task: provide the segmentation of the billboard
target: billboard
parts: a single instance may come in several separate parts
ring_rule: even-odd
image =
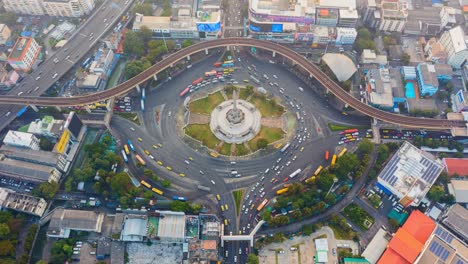
[[[58,153],[63,154],[63,153],[65,149],[68,144],[69,138],[70,138],[70,134],[68,130],[65,129],[60,139],[57,143],[55,147],[55,149]]]
[[[77,139],[81,130],[82,126],[83,128],[83,124],[76,114],[74,113],[76,112],[70,112],[65,123],[64,127],[66,130],[68,129],[73,139]]]
[[[276,24],[262,23],[258,23],[254,21],[250,21],[250,23],[249,27],[251,31],[256,32],[268,32],[279,33],[283,32],[283,24],[279,24],[275,23]]]
[[[216,32],[220,30],[221,28],[221,22],[218,22],[214,23],[197,23],[197,30],[200,32]]]

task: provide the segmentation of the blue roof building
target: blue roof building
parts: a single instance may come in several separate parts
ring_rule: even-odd
[[[420,90],[421,97],[427,95],[431,96],[435,94],[438,90],[440,82],[445,82],[452,79],[452,70],[450,66],[446,64],[438,64],[420,63],[416,68],[416,72],[417,76],[416,77]]]

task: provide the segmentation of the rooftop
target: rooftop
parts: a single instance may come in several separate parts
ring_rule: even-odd
[[[127,215],[124,221],[124,225],[123,229],[121,233],[121,240],[126,241],[143,241],[143,238],[147,236],[147,233],[148,219],[146,215]]]
[[[465,35],[463,30],[461,26],[457,26],[445,32],[445,34],[449,34],[453,44],[455,54],[457,52],[459,52],[464,50],[468,48],[467,47],[465,40]]]
[[[381,228],[380,228],[367,246],[362,255],[364,257],[371,263],[376,263],[380,257],[387,247],[391,238],[391,237],[388,236],[386,231]]]
[[[467,167],[468,162],[468,158],[444,158],[443,161],[444,164],[448,174],[451,176],[455,174],[459,176],[468,176],[468,165]]]
[[[0,146],[0,155],[2,154],[11,159],[25,161],[48,166],[55,166],[60,155],[60,154],[48,151],[36,150],[23,148],[19,148],[11,146],[5,145]]]
[[[390,74],[389,70],[386,68],[380,68],[378,69],[370,69],[368,73],[367,73],[369,93],[370,95],[370,101],[374,104],[389,107],[393,107],[393,101],[392,88]]]
[[[381,258],[379,259],[378,264],[399,263],[403,264],[408,263],[413,263],[422,249],[424,244],[431,234],[435,227],[435,222],[419,211],[413,211],[408,219],[402,227],[398,229]]]
[[[350,58],[342,54],[334,53],[326,53],[322,58],[323,60],[327,65],[333,72],[339,81],[345,81],[349,79],[357,70],[356,66]]]
[[[417,206],[425,196],[442,171],[443,167],[442,162],[430,154],[417,148],[410,143],[405,141],[398,151],[393,156],[378,176],[378,181],[400,198],[400,203],[406,206],[413,204]]]
[[[41,183],[48,181],[52,171],[56,168],[55,167],[31,163],[30,162],[20,161],[4,157],[0,159],[0,174],[5,176],[14,178],[18,180],[22,180]]]
[[[21,212],[30,214],[41,217],[44,213],[47,207],[47,203],[44,199],[32,196],[26,194],[18,193],[10,189],[0,187],[0,207],[8,208],[14,210]]]
[[[468,203],[468,180],[451,180],[451,181],[448,185],[448,187],[450,194],[454,195],[456,203]]]
[[[433,110],[437,109],[437,107],[434,99],[430,98],[429,99],[421,98],[423,99],[410,98],[406,98],[407,103],[410,111],[418,109],[419,110]]]
[[[426,63],[420,63],[417,68],[422,80],[424,85],[430,85],[435,87],[439,87],[439,82],[437,78],[437,75],[436,70],[434,65]]]
[[[196,30],[196,19],[191,17],[180,17],[175,21],[170,19],[171,17],[147,16],[139,16],[137,15],[133,24],[133,30],[139,30],[143,26],[145,26],[152,30],[161,29],[166,29],[168,28],[175,29],[179,28],[184,29],[191,29]]]
[[[442,224],[460,237],[460,239],[466,242],[468,241],[468,210],[460,205],[456,204],[449,209],[443,217]]]
[[[21,59],[24,55],[25,51],[28,49],[31,44],[33,40],[33,38],[29,37],[18,37],[18,38],[9,56],[10,59]]]
[[[5,137],[3,142],[6,144],[19,145],[29,145],[31,141],[36,139],[36,138],[33,134],[29,133],[21,132],[19,131],[9,130]]]
[[[181,212],[163,211],[158,211],[161,215],[159,220],[158,231],[158,236],[165,238],[172,238],[183,239],[185,234],[185,214]]]
[[[102,213],[93,211],[71,210],[60,208],[56,208],[52,216],[47,232],[48,235],[57,236],[61,234],[66,230],[85,230],[97,232],[100,232],[104,216]]]

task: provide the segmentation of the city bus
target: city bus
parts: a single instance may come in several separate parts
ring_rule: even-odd
[[[280,151],[282,153],[283,153],[290,147],[290,143],[289,142],[284,146],[283,147]]]
[[[288,191],[288,189],[290,188],[286,187],[284,188],[283,188],[277,191],[276,194],[279,195],[280,195]]]
[[[213,76],[217,74],[216,70],[211,70],[213,71],[205,72],[205,77],[209,77]]]
[[[198,85],[197,84],[202,82],[204,79],[201,77],[197,79],[192,82],[192,86]]]
[[[314,173],[314,176],[316,176],[320,173],[323,168],[322,166],[319,166]]]
[[[124,148],[125,152],[128,156],[130,153],[130,152],[128,147],[125,143]]]
[[[298,175],[302,170],[301,169],[297,169],[297,170],[290,174],[289,177],[290,178],[292,178]]]
[[[123,149],[121,150],[122,156],[123,158],[125,163],[129,162],[128,161],[128,158],[124,150]]]
[[[328,160],[329,158],[329,153],[328,149],[325,153],[325,160]]]
[[[130,149],[134,152],[136,152],[136,151],[131,141],[129,140],[127,140],[127,143]]]
[[[187,86],[180,94],[181,97],[187,94],[190,90],[189,86],[188,88]]]
[[[314,176],[311,177],[305,180],[306,183],[309,183],[315,181],[316,177]]]
[[[152,186],[150,184],[143,180],[141,180],[140,184],[141,182],[141,184],[149,189],[151,189]]]
[[[334,166],[336,162],[337,156],[335,153],[332,157],[331,166]]]
[[[172,199],[175,200],[182,201],[186,201],[188,200],[184,197],[178,196],[173,196]]]
[[[162,191],[158,189],[153,187],[154,188],[151,188],[152,191],[157,194],[162,196],[163,194],[163,192]]]
[[[338,158],[342,157],[346,152],[347,150],[347,148],[345,148],[338,154]]]
[[[256,84],[260,84],[260,82],[257,78],[252,75],[250,75],[250,79],[252,79]]]
[[[224,61],[224,64],[234,63],[234,60],[227,60],[229,61]]]
[[[146,165],[146,163],[137,153],[135,156],[139,163],[144,166]]]
[[[257,211],[260,212],[265,206],[268,202],[268,199],[264,199],[261,204],[257,207]]]

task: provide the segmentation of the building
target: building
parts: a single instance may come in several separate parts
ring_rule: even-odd
[[[125,216],[123,226],[120,236],[120,241],[131,242],[142,242],[147,238],[148,219],[147,215],[142,215],[130,214]]]
[[[401,71],[402,71],[403,76],[405,80],[416,80],[417,76],[416,72],[416,68],[412,66],[403,66]]]
[[[382,0],[380,4],[380,21],[378,22],[379,26],[378,29],[381,31],[399,32],[403,32],[407,21],[408,15],[408,10],[407,3],[399,0]]]
[[[2,0],[3,2],[3,6],[6,11],[20,14],[35,15],[43,15],[45,14],[42,6],[42,1],[38,0]]]
[[[408,10],[407,22],[405,26],[404,33],[407,34],[421,36],[435,36],[440,32],[442,28],[441,23],[441,19],[440,15],[441,7],[431,6],[423,6],[419,8],[415,8]]]
[[[76,83],[76,86],[81,89],[90,90],[98,90],[105,84],[105,80],[102,73],[94,73],[90,74],[86,72],[84,72],[78,76]]]
[[[321,45],[325,45],[331,42],[332,39],[335,34],[335,28],[326,26],[311,25],[310,30],[313,35],[313,39],[312,43],[314,44]]]
[[[58,48],[62,46],[67,42],[66,40],[62,40],[66,35],[70,35],[76,29],[76,25],[73,24],[69,22],[65,21],[53,29],[49,34],[50,37],[55,39],[56,40],[61,40],[56,44],[55,48]]]
[[[468,242],[468,227],[467,223],[468,215],[468,210],[460,205],[458,204],[454,204],[448,209],[442,217],[441,223],[446,229],[450,230],[453,234],[466,243]]]
[[[394,105],[392,90],[391,80],[389,70],[388,68],[379,68],[377,69],[371,69],[367,72],[366,77],[366,87],[367,97],[370,104],[380,108],[387,109],[391,109]]]
[[[432,155],[415,147],[406,140],[379,174],[377,186],[388,194],[393,194],[399,199],[399,203],[405,206],[418,206],[443,170],[443,165],[441,161]]]
[[[343,264],[370,264],[370,262],[365,259],[361,258],[343,258]]]
[[[315,257],[316,263],[328,263],[328,250],[329,252],[328,242],[327,238],[321,238],[319,239],[315,239],[315,245],[316,253]]]
[[[110,75],[109,71],[110,71],[111,66],[114,59],[114,52],[110,49],[104,48],[100,48],[97,52],[94,60],[91,64],[89,71],[91,73],[101,73],[106,75]]]
[[[205,1],[183,0],[177,0],[172,5],[172,17],[150,16],[144,16],[140,14],[136,14],[135,20],[133,26],[133,31],[137,31],[143,26],[148,27],[153,33],[153,38],[166,39],[216,39],[220,35],[221,27],[220,1]]]
[[[18,193],[13,190],[1,187],[0,188],[0,209],[6,208],[23,213],[29,214],[41,217],[44,213],[47,207],[47,202],[42,198],[36,197],[21,193]]]
[[[41,119],[37,119],[29,124],[28,131],[26,132],[39,136],[44,136],[50,138],[54,140],[57,140],[60,135],[62,134],[63,130],[64,120],[59,120],[55,119],[51,116],[45,116]]]
[[[13,69],[26,72],[31,70],[38,57],[40,53],[41,48],[35,40],[31,37],[18,37],[18,38],[12,49],[12,50],[8,57],[8,62]]]
[[[423,96],[427,95],[431,96],[435,94],[438,90],[439,85],[439,81],[443,82],[452,79],[452,70],[450,66],[446,64],[439,64],[419,63],[416,68],[417,76],[417,80],[421,95]]]
[[[342,82],[347,80],[352,77],[357,70],[357,69],[353,61],[348,57],[346,55],[334,53],[327,53],[321,58],[335,75],[338,80],[338,81]]]
[[[380,264],[396,263],[403,264],[409,264],[414,262],[423,248],[426,242],[435,228],[435,222],[431,219],[416,209],[411,214],[403,226],[397,230],[387,247],[384,253],[377,263]]]
[[[388,244],[391,239],[391,237],[386,231],[381,228],[380,228],[369,243],[363,252],[362,255],[370,264],[375,264],[381,256],[387,247]]]
[[[0,155],[8,159],[26,162],[33,164],[43,165],[55,168],[62,172],[66,172],[71,164],[71,162],[66,159],[65,155],[48,151],[27,149],[25,148],[19,148],[6,145],[0,146]]]
[[[451,180],[449,184],[448,182],[447,188],[448,186],[449,193],[455,197],[455,202],[457,203],[464,204],[468,204],[468,180]]]
[[[362,64],[372,64],[387,65],[388,61],[387,60],[387,56],[385,55],[377,55],[374,50],[366,49],[364,49],[361,55],[361,57],[360,59]]]
[[[446,170],[448,175],[451,176],[455,175],[455,174],[459,176],[468,176],[468,165],[467,167],[468,162],[468,158],[444,158],[442,161],[445,166],[445,170]]]
[[[355,41],[357,36],[357,32],[355,28],[347,28],[340,27],[336,28],[336,38],[335,43],[338,45],[350,45],[354,44]]]
[[[456,69],[460,69],[465,64],[468,57],[468,50],[463,29],[459,26],[458,26],[444,32],[440,37],[439,41],[444,47],[447,53],[447,63]]]
[[[443,6],[440,11],[440,13],[441,27],[444,28],[448,29],[456,26],[457,24],[457,19],[456,17],[459,10],[456,9],[452,7],[447,6]]]
[[[2,62],[0,65],[0,90],[9,90],[17,83],[20,78],[20,75],[14,70],[7,71],[6,67]]]
[[[468,92],[461,89],[455,94],[452,94],[451,96],[452,106],[452,110],[459,113],[462,112],[468,112]]]
[[[184,241],[185,231],[185,215],[183,212],[161,211],[156,211],[156,214],[159,214],[159,217],[155,218],[158,220],[157,228],[158,227],[157,237],[162,241],[167,242],[177,243],[181,243]]]
[[[4,144],[6,145],[25,148],[36,150],[40,150],[39,143],[39,139],[35,136],[33,134],[17,131],[9,130],[3,141]]]
[[[99,212],[78,210],[71,210],[60,208],[56,208],[53,213],[50,222],[47,232],[47,236],[51,238],[68,238],[71,231],[81,231],[101,233],[101,229],[104,218],[104,214]]]
[[[11,31],[7,25],[5,24],[0,24],[0,45],[5,45],[7,41],[10,37],[11,35]]]
[[[448,55],[443,45],[438,41],[434,38],[430,38],[432,39],[429,39],[424,47],[424,51],[428,61],[431,61],[435,63],[447,63],[447,57]]]
[[[436,229],[434,231],[431,236],[426,243],[425,246],[415,262],[415,264],[436,263],[444,264],[457,263],[468,263],[468,249],[467,244],[460,240],[452,233],[441,225],[437,225]]]
[[[69,17],[80,17],[89,14],[93,9],[95,5],[94,0],[41,0],[43,1],[42,5],[45,13],[50,16]]]
[[[44,165],[40,164],[32,163],[25,161],[8,158],[4,155],[0,155],[0,174],[4,177],[11,178],[18,181],[22,181],[29,182],[37,184],[45,182],[58,182],[63,174],[54,166]]]

